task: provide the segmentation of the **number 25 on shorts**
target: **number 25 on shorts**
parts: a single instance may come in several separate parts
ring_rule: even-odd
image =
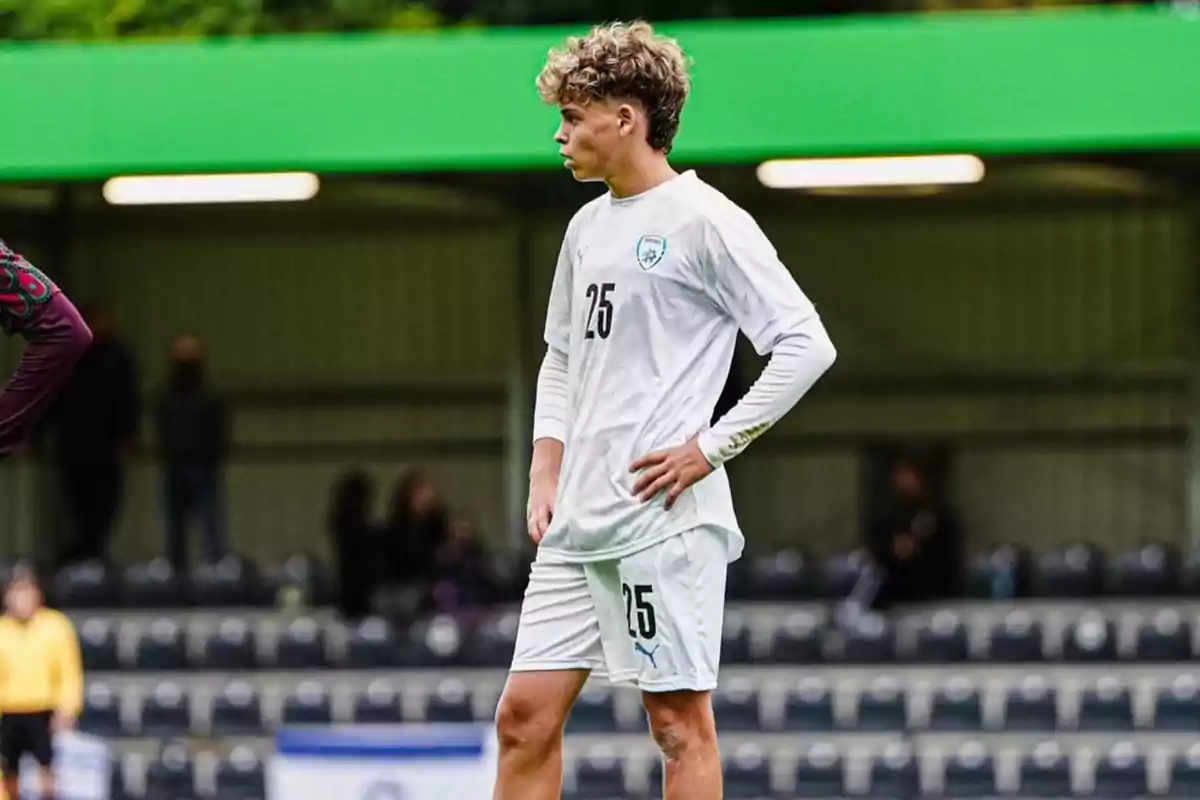
[[[629,637],[636,639],[651,640],[656,636],[656,621],[654,607],[649,599],[653,592],[651,585],[637,584],[631,586],[627,584],[622,584],[622,590],[624,597]]]

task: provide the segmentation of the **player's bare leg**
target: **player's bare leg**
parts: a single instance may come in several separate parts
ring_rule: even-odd
[[[510,673],[497,710],[496,725],[499,750],[499,767],[493,800],[557,800],[561,797],[563,777],[562,748],[563,728],[568,715],[589,675],[589,670],[554,671]]]
[[[710,692],[678,691],[662,693],[643,693],[643,704],[648,713],[651,732],[663,755],[664,767],[664,800],[720,800],[724,797],[721,763]]]
[[[14,770],[4,772],[3,784],[6,798],[20,798],[19,783],[19,774]]]

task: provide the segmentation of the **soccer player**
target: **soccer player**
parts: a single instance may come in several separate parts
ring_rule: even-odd
[[[0,395],[0,459],[10,455],[28,436],[37,421],[41,418],[92,341],[91,332],[74,306],[52,281],[0,240],[0,324],[8,335],[19,334],[29,342],[15,373]]]
[[[609,190],[579,210],[566,230],[551,291],[545,330],[546,352],[538,377],[528,513],[528,531],[539,547],[523,604],[511,672],[496,715],[500,761],[494,800],[544,800],[561,797],[563,723],[590,673],[640,689],[653,737],[663,753],[667,800],[714,800],[723,797],[721,767],[710,697],[717,681],[727,563],[740,557],[743,545],[723,466],[785,414],[833,363],[836,353],[817,313],[751,217],[692,172],[676,173],[667,161],[690,87],[686,58],[674,41],[656,35],[648,24],[602,26],[552,52],[537,82],[542,98],[562,111],[556,139],[567,168],[578,181],[603,181]],[[739,328],[769,361],[762,375],[736,406],[709,428],[710,415],[726,380]]]
[[[5,613],[0,619],[0,766],[3,770],[3,784],[9,798],[19,798],[19,770],[22,756],[28,754],[38,763],[40,796],[51,800],[55,797],[53,733],[73,728],[83,703],[83,684],[81,660],[76,632],[70,620],[59,612],[44,607],[41,591],[34,575],[21,567],[9,583],[4,595]]]

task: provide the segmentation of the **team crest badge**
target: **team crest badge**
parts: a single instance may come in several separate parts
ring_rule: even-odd
[[[667,241],[665,237],[656,235],[644,235],[638,241],[636,251],[637,260],[642,269],[648,271],[660,263],[664,257],[667,247]]]

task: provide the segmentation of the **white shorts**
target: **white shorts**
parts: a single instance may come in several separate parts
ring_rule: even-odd
[[[727,534],[719,529],[703,527],[687,531],[617,561],[566,564],[535,561],[523,602],[511,671],[520,672],[586,669],[617,684],[627,684],[648,692],[689,690],[706,691],[716,688],[722,637],[727,560]]]

